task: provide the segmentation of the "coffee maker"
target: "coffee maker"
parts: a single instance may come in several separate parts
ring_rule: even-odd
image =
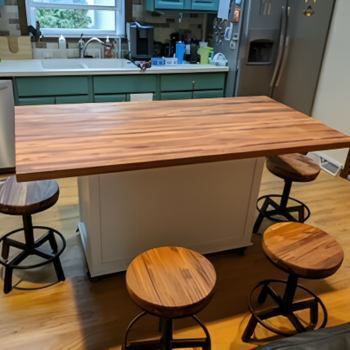
[[[147,24],[142,24],[138,22],[131,22],[133,23],[128,23],[127,32],[129,47],[130,58],[133,60],[150,60],[153,55],[153,40],[154,26]]]

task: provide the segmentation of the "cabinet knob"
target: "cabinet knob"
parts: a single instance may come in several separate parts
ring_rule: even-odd
[[[194,79],[192,82],[192,86],[194,86],[196,82]]]

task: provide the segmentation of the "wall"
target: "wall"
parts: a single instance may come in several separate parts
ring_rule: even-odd
[[[17,2],[17,0],[5,0],[5,6],[1,6],[0,9],[0,35],[5,35],[18,36],[20,35],[19,18]]]
[[[313,116],[323,122],[345,133],[350,134],[350,110],[349,106],[350,98],[350,43],[349,39],[350,31],[350,23],[349,19],[350,13],[350,0],[337,0],[333,19],[320,78],[313,111]],[[344,164],[348,150],[325,151],[324,153],[329,157],[343,164]]]

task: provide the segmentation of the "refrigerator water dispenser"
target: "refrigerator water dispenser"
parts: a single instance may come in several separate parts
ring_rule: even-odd
[[[249,46],[248,59],[247,64],[258,65],[267,65],[272,64],[273,56],[273,49],[274,43],[272,40],[266,39],[260,39],[256,40],[250,41]]]

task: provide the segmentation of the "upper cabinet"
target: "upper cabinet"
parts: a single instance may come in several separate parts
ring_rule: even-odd
[[[217,12],[218,6],[218,0],[146,0],[146,8],[148,11],[161,10],[189,10],[198,11],[213,12]]]

